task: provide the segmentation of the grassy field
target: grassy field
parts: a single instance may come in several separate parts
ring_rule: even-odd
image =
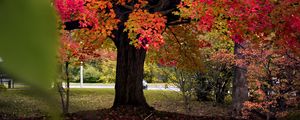
[[[185,113],[184,106],[183,102],[179,93],[174,91],[165,91],[145,90],[144,92],[147,100],[149,104],[158,110],[171,112],[175,112],[188,114],[193,115],[207,115],[211,116],[216,115],[223,115],[227,114],[227,106],[216,106],[212,103],[202,103],[195,101],[192,102],[192,112],[188,113]],[[26,90],[15,90],[11,89],[6,91],[0,91],[0,113],[6,113],[13,114],[24,117],[35,116],[46,114],[48,108],[47,103],[43,102],[43,100],[35,98],[30,96],[30,92]],[[80,111],[101,109],[105,108],[109,108],[112,106],[114,97],[114,89],[71,89],[70,98],[70,112],[75,112]]]

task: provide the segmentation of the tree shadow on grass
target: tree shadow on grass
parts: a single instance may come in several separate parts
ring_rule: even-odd
[[[163,111],[153,110],[146,109],[142,108],[128,106],[124,106],[119,108],[113,109],[105,109],[86,111],[82,111],[70,114],[65,117],[66,120],[79,120],[77,119],[86,120],[159,120],[209,120],[236,120],[233,118],[221,116],[194,116],[177,113]]]

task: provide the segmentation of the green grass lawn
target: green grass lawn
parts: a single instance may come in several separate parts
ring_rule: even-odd
[[[27,90],[11,90],[4,91],[0,91],[0,113],[14,114],[18,116],[26,117],[46,114],[49,108],[46,103],[39,99],[30,96],[31,93]],[[109,108],[112,106],[114,97],[114,89],[71,89],[70,96],[70,112],[75,112],[80,111],[101,109],[105,108]],[[179,93],[174,91],[163,91],[149,90],[145,90],[144,92],[147,100],[149,104],[158,110],[172,112],[185,113],[184,106],[183,102]],[[193,100],[192,105],[193,107],[191,112],[187,114],[194,115],[226,115],[227,106],[216,106],[214,107],[213,103],[201,103]]]

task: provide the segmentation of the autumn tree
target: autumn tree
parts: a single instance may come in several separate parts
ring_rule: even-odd
[[[116,82],[115,91],[116,89],[115,99],[113,107],[118,107],[122,105],[129,105],[149,107],[145,99],[142,89],[142,82],[146,52],[150,50],[157,50],[166,44],[162,33],[170,26],[185,23],[196,22],[196,26],[200,32],[204,34],[212,30],[217,30],[235,42],[236,54],[239,58],[243,58],[239,53],[239,49],[244,47],[244,41],[264,41],[265,37],[273,33],[277,36],[273,40],[277,46],[282,46],[289,49],[294,52],[299,54],[299,29],[300,23],[299,0],[282,0],[278,1],[266,0],[240,1],[218,0],[191,0],[187,1],[175,0],[79,0],[56,0],[55,5],[66,30],[81,29],[77,31],[84,37],[79,38],[85,41],[93,40],[101,43],[107,38],[112,38],[117,49],[117,59]],[[239,113],[242,107],[242,103],[248,98],[247,85],[244,68],[237,67],[235,74],[233,98],[235,111]],[[194,41],[184,41],[189,43]]]
[[[117,61],[116,80],[115,91],[116,89],[115,99],[113,107],[118,107],[122,105],[128,105],[149,107],[145,99],[142,88],[142,83],[144,68],[144,63],[146,55],[146,51],[149,49],[158,49],[164,42],[161,34],[167,25],[172,25],[181,23],[186,21],[178,21],[178,17],[171,13],[176,9],[176,5],[180,3],[180,0],[118,0],[112,1],[80,0],[55,0],[55,5],[62,21],[65,26],[64,30],[72,30],[80,28],[79,33],[86,37],[81,38],[83,41],[88,40],[96,40],[101,43],[108,37],[113,40],[117,49]]]
[[[196,81],[196,73],[203,70],[202,56],[202,52],[200,48],[206,46],[202,42],[204,41],[199,41],[199,36],[201,35],[196,29],[195,25],[191,23],[192,24],[186,24],[175,26],[168,26],[165,31],[163,35],[165,38],[165,45],[161,47],[159,51],[148,51],[149,53],[154,52],[157,54],[155,55],[151,54],[149,58],[157,59],[158,63],[162,66],[166,67],[172,70],[173,79],[171,78],[170,80],[174,85],[180,89],[180,92],[183,99],[186,112],[187,113],[191,112],[192,108],[191,102],[193,95],[195,91]]]
[[[287,49],[299,55],[299,48],[300,44],[299,41],[300,9],[298,0],[257,0],[247,1],[249,0],[241,1],[219,0],[191,0],[182,2],[178,6],[180,10],[177,14],[184,18],[190,18],[198,23],[199,30],[205,33],[214,30],[218,30],[225,35],[231,38],[235,43],[235,54],[237,59],[241,59],[245,57],[240,53],[241,49],[247,48],[247,42],[256,43],[259,41],[265,41],[268,35],[274,34],[276,37],[271,40],[278,46],[283,49]],[[243,104],[248,98],[248,89],[246,76],[247,70],[246,71],[247,66],[236,66],[235,75],[233,82],[233,110],[236,115],[241,115],[241,111]]]
[[[70,84],[70,75],[69,68],[71,64],[76,65],[83,64],[83,62],[92,60],[100,57],[100,55],[104,55],[105,53],[104,52],[100,53],[98,47],[99,49],[99,44],[95,44],[91,43],[94,41],[86,41],[82,42],[81,39],[77,39],[78,34],[79,32],[74,31],[70,31],[60,30],[60,44],[58,58],[59,56],[59,71],[60,77],[56,84],[57,87],[60,94],[60,95],[62,106],[63,113],[68,113],[69,105]],[[64,81],[66,84],[65,88],[63,85]]]
[[[299,56],[296,56],[296,54],[286,49],[281,49],[277,47],[273,47],[274,43],[270,41],[264,41],[259,44],[249,44],[252,45],[240,52],[244,54],[245,58],[238,60],[240,65],[243,64],[248,64],[247,67],[248,70],[246,75],[247,75],[249,86],[249,95],[250,99],[244,103],[243,111],[244,117],[249,117],[255,115],[259,116],[264,119],[272,119],[286,116],[288,108],[293,108],[299,104],[297,93],[299,85],[297,81],[299,78],[299,73],[300,61]],[[269,40],[271,40],[273,36],[269,36]]]

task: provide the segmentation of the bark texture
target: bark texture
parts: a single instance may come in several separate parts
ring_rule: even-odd
[[[232,94],[233,110],[233,115],[236,116],[241,116],[241,110],[243,106],[243,104],[247,99],[248,101],[248,87],[246,75],[247,71],[246,66],[236,66],[235,69],[234,74]],[[235,43],[234,50],[234,54],[236,55],[237,59],[242,59],[243,57],[243,56],[240,52],[240,50],[246,45],[242,44],[239,44]]]
[[[116,43],[117,49],[117,64],[116,75],[115,94],[115,98],[113,106],[113,108],[119,107],[125,105],[150,108],[146,101],[145,97],[144,96],[142,83],[143,79],[144,67],[144,63],[146,55],[146,50],[142,48],[136,48],[132,45],[129,44],[130,39],[129,41],[127,34],[122,31],[122,29],[117,31],[119,32],[116,36],[115,41],[119,41]]]

